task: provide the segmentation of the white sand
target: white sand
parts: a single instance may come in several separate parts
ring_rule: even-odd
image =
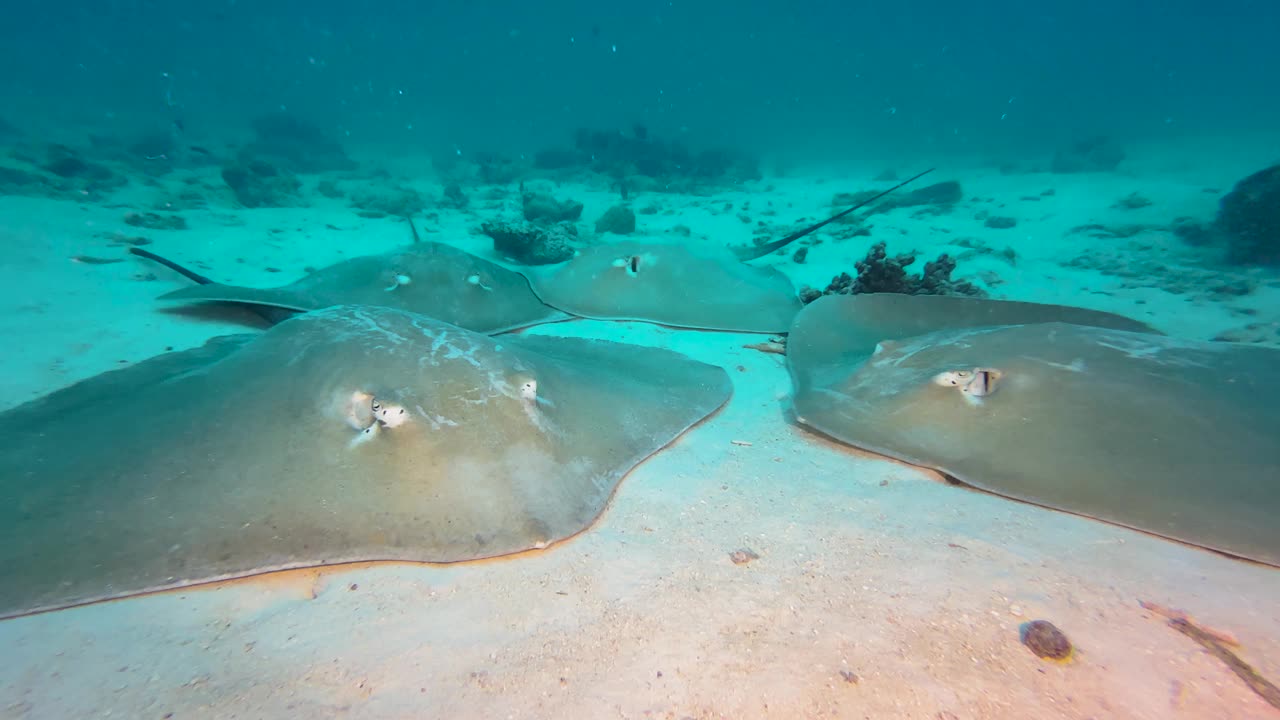
[[[0,718],[257,718],[262,717],[461,718],[1242,718],[1278,716],[1218,660],[1138,606],[1139,598],[1187,610],[1202,623],[1241,637],[1241,655],[1274,681],[1280,679],[1280,572],[1123,529],[945,485],[928,473],[825,442],[787,422],[788,381],[781,357],[742,348],[762,336],[679,331],[634,323],[573,322],[536,328],[530,332],[592,336],[670,347],[730,369],[736,392],[728,407],[628,475],[601,521],[575,539],[519,557],[448,567],[389,565],[291,573],[56,612],[0,623]],[[151,237],[150,249],[183,261],[205,260],[213,278],[246,284],[283,285],[311,267],[403,245],[408,233],[396,220],[361,220],[336,201],[301,210],[234,211],[228,206],[183,213],[193,228],[174,232],[141,231],[121,223],[126,211],[153,206],[161,191],[149,188],[121,198],[132,207],[89,207],[23,198],[0,198],[0,331],[6,339],[0,375],[0,406],[12,406],[96,373],[247,327],[224,313],[210,320],[159,311],[153,297],[187,282],[139,260],[101,266],[70,262],[69,255],[119,256],[110,233]],[[991,255],[962,260],[957,276],[999,275],[993,296],[1075,304],[1129,314],[1172,333],[1203,339],[1250,322],[1280,322],[1280,287],[1274,274],[1255,273],[1259,291],[1236,299],[1129,286],[1138,281],[1058,264],[1084,252],[1192,264],[1187,250],[1163,232],[1110,241],[1063,233],[1083,223],[1166,223],[1176,214],[1210,218],[1217,199],[1202,187],[1226,188],[1243,173],[1230,167],[1213,174],[1002,176],[992,171],[939,171],[932,180],[961,179],[969,201],[949,216],[912,220],[909,210],[876,217],[874,237],[817,244],[805,265],[771,259],[801,283],[822,285],[884,238],[891,253],[922,250],[921,264],[965,236],[1017,250],[1017,266]],[[643,233],[660,234],[680,223],[693,229],[693,242],[745,243],[753,230],[736,216],[745,201],[752,220],[778,221],[780,234],[797,219],[825,215],[832,193],[863,188],[859,178],[772,180],[775,190],[696,198],[641,196],[635,206],[656,203],[670,212],[639,216]],[[1018,625],[1037,617],[1057,624],[1080,648],[1075,662],[1060,666],[1037,659],[1018,642]],[[488,256],[485,239],[469,235],[475,216],[443,211],[427,235]],[[566,186],[558,192],[584,200],[591,221],[615,200],[610,194]],[[981,209],[1020,220],[1013,230],[988,230],[972,216]],[[1136,190],[1155,202],[1141,211],[1111,209],[1113,201]],[[750,547],[760,559],[735,566],[728,552]],[[1018,199],[1050,188],[1056,193],[1035,202]],[[777,217],[759,214],[771,200]]]

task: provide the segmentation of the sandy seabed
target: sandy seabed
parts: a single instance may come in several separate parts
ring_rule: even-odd
[[[285,573],[48,613],[0,623],[0,718],[426,718],[1280,718],[1221,662],[1138,602],[1176,607],[1242,640],[1238,653],[1265,677],[1280,679],[1280,572],[1113,526],[948,485],[936,475],[825,441],[795,426],[787,415],[789,383],[782,357],[743,347],[762,336],[675,330],[641,323],[574,321],[527,330],[665,346],[729,369],[736,388],[728,406],[630,473],[599,522],[573,539],[517,557],[448,566],[385,564]],[[86,377],[221,334],[252,331],[247,315],[163,312],[154,297],[187,281],[139,260],[95,266],[70,257],[120,255],[111,238],[144,234],[156,252],[193,264],[219,281],[268,286],[288,283],[313,267],[404,245],[408,232],[400,220],[361,219],[339,203],[320,200],[311,208],[245,211],[223,206],[184,212],[190,230],[139,232],[121,222],[126,212],[150,208],[149,188],[111,205],[0,197],[0,332],[7,340],[0,367],[0,404],[9,408]],[[873,237],[814,245],[804,265],[770,258],[799,283],[821,286],[884,239],[891,253],[920,250],[924,261],[943,251],[962,257],[957,276],[990,280],[993,297],[1074,304],[1126,314],[1170,333],[1204,340],[1251,324],[1280,322],[1280,285],[1275,274],[1245,273],[1258,289],[1247,295],[1224,295],[1207,286],[1222,279],[1168,232],[1148,231],[1123,240],[1071,231],[1082,224],[1168,224],[1174,216],[1211,217],[1221,192],[1256,167],[1226,163],[1207,171],[1191,162],[1140,167],[1126,174],[1053,176],[939,169],[935,179],[961,179],[969,199],[947,216],[914,218],[905,210],[875,217]],[[778,223],[823,216],[834,193],[864,186],[868,173],[847,178],[789,178],[714,197],[641,196],[664,210],[641,218],[641,238],[686,225],[694,242],[749,243],[751,227],[736,216],[745,202],[755,214],[770,203]],[[1020,624],[1047,619],[1067,633],[1078,651],[1067,665],[1041,661],[1019,642]],[[422,228],[429,238],[492,257],[473,214],[442,212]],[[598,190],[562,185],[556,193],[582,199],[592,220],[617,200]],[[967,254],[963,238],[1017,251],[1015,264],[998,253]],[[1018,219],[1015,228],[994,231],[974,217],[981,210]],[[1112,207],[1131,191],[1153,200],[1145,209]],[[741,548],[759,556],[740,565],[729,554]]]

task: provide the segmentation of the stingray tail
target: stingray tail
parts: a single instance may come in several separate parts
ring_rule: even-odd
[[[135,247],[131,247],[128,251],[137,256],[151,260],[164,266],[176,272],[201,285],[206,285],[214,283],[211,279],[182,266],[175,262],[151,252]]]
[[[882,198],[933,171],[933,167],[911,177],[884,191],[809,227],[805,228],[780,239],[761,246],[732,248],[739,260],[744,262],[762,257],[778,250],[807,235],[861,208]]]

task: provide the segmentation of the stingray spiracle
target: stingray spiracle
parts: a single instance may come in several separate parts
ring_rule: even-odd
[[[371,404],[371,409],[378,424],[388,428],[399,427],[409,420],[410,416],[407,410],[401,405],[382,402],[374,398]]]
[[[973,377],[973,372],[970,370],[952,370],[940,373],[932,378],[935,384],[943,386],[962,386],[968,383]]]

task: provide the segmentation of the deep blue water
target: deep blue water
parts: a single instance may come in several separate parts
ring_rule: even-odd
[[[565,141],[575,127],[626,128],[641,122],[656,135],[684,137],[692,143],[727,142],[758,151],[828,159],[865,153],[1046,152],[1065,140],[1101,133],[1123,141],[1263,130],[1280,127],[1280,94],[1273,89],[1280,64],[1280,4],[1265,0],[1142,0],[1034,2],[1008,0],[887,2],[812,0],[791,3],[715,0],[656,2],[354,2],[272,0],[199,2],[83,1],[8,4],[0,28],[0,116],[24,129],[91,126],[126,131],[164,126],[177,118],[195,140],[241,134],[252,117],[283,107],[346,135],[351,147],[379,145],[437,152],[484,149],[525,152]]]

